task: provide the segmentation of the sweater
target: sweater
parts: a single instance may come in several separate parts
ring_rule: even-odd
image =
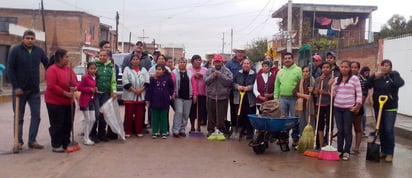
[[[194,77],[195,81],[196,89],[196,93],[197,95],[206,96],[206,86],[204,82],[204,77],[207,71],[207,68],[203,67],[201,67],[199,72],[202,76],[199,78]],[[193,76],[194,75],[197,73],[195,69],[191,66],[187,69],[192,72]]]
[[[403,86],[405,82],[404,81],[403,79],[397,71],[393,71],[389,74],[387,74],[382,77],[378,79],[376,79],[374,75],[368,78],[367,85],[368,88],[373,88],[373,101],[375,110],[379,110],[379,106],[378,97],[381,95],[387,95],[388,97],[388,101],[384,104],[383,109],[383,110],[392,109],[397,109],[398,107],[398,102],[399,98],[398,96],[399,88]]]
[[[233,103],[235,104],[239,104],[240,100],[240,93],[237,88],[239,86],[247,86],[249,90],[250,91],[247,91],[245,96],[243,97],[247,97],[249,103],[249,107],[252,107],[256,105],[256,97],[253,92],[253,88],[256,78],[256,73],[252,70],[246,73],[245,74],[243,70],[240,70],[235,76],[233,84],[233,90],[232,88],[233,96]]]
[[[274,90],[274,85],[276,77],[276,74],[274,74],[270,72],[271,73],[264,73],[258,74],[255,81],[253,90],[256,97],[256,103],[259,104],[263,102],[263,101],[259,99],[259,95],[263,96],[266,94],[273,94]],[[269,99],[269,100],[274,98],[272,97],[267,99]]]
[[[169,110],[170,100],[173,95],[174,89],[174,85],[172,80],[170,76],[165,76],[164,74],[164,76],[157,78],[150,78],[150,83],[145,96],[145,100],[150,102],[150,107],[154,109],[162,109]]]
[[[299,67],[295,64],[294,64],[289,67],[290,68],[284,67],[278,72],[276,77],[275,86],[274,99],[278,99],[281,96],[286,96],[288,97],[293,96],[293,90],[295,87],[297,83],[297,81],[301,79],[302,75],[302,71],[300,67]]]
[[[19,88],[26,92],[31,91],[29,92],[36,93],[40,92],[39,86],[40,80],[40,63],[42,63],[44,67],[48,66],[48,59],[46,55],[42,49],[37,46],[33,46],[30,53],[22,43],[12,48],[9,53],[7,62],[7,66],[9,81],[11,82],[13,89]]]
[[[134,102],[137,101],[144,101],[146,92],[145,90],[138,96],[133,92],[129,90],[132,87],[136,89],[138,89],[149,85],[150,79],[149,73],[147,71],[144,67],[140,67],[138,72],[128,66],[124,70],[122,77],[122,83],[124,87],[124,89],[122,95],[122,99],[127,102],[130,101]]]
[[[77,89],[81,92],[81,94],[79,100],[79,105],[81,108],[85,108],[93,97],[94,95],[94,94],[91,90],[96,87],[96,81],[95,76],[93,76],[89,74],[84,74],[86,75],[82,76],[82,79]]]
[[[213,74],[216,69],[214,68],[209,68],[204,78],[204,81],[206,85],[206,93],[208,98],[220,100],[228,99],[230,94],[231,88],[232,88],[233,76],[229,69],[224,66],[222,66],[217,77],[214,77]]]
[[[77,87],[78,83],[75,72],[68,66],[61,67],[55,64],[53,64],[47,69],[46,74],[46,81],[47,85],[45,93],[45,102],[49,104],[51,104],[63,106],[70,106],[74,99],[64,96],[64,91],[69,92],[70,92],[70,87]]]
[[[342,81],[338,86],[337,83],[337,76],[335,79],[333,91],[334,97],[335,95],[334,102],[334,106],[340,108],[350,108],[356,105],[356,103],[362,104],[362,92],[360,82],[358,77],[354,75],[349,79],[348,78],[348,82],[346,83]]]

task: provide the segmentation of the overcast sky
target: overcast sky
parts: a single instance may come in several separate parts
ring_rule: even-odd
[[[271,14],[283,5],[287,3],[287,0],[167,0],[44,0],[45,9],[58,10],[74,10],[83,11],[100,17],[100,22],[111,25],[115,30],[115,14],[117,10],[120,15],[119,40],[128,41],[129,32],[132,32],[132,42],[136,42],[142,36],[144,29],[145,42],[150,42],[154,39],[164,46],[181,46],[186,48],[186,57],[190,57],[194,54],[219,53],[222,51],[222,40],[224,32],[225,43],[224,48],[225,53],[230,53],[231,42],[230,41],[230,29],[234,30],[233,48],[243,48],[254,40],[265,38],[271,39],[272,35],[278,32],[277,22],[280,20],[271,18]],[[378,6],[378,10],[373,13],[373,31],[379,31],[381,26],[395,13],[402,15],[408,19],[412,12],[406,1],[396,0],[389,1],[375,0],[294,0],[293,3],[333,4],[356,5],[369,5]],[[0,7],[39,9],[40,0],[0,0]]]

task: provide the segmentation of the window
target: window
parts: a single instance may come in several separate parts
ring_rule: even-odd
[[[0,17],[0,32],[8,32],[9,28],[9,23],[16,24],[17,24],[17,17]]]

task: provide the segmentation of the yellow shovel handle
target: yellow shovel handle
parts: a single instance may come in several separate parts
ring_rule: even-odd
[[[388,98],[388,96],[386,95],[381,95],[378,97],[379,107],[382,108],[383,108],[383,105],[387,102]]]

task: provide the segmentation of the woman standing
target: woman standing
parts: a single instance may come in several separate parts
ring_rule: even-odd
[[[358,112],[362,104],[362,93],[359,78],[351,73],[351,61],[343,60],[340,65],[340,75],[335,79],[333,84],[334,101],[334,111],[335,120],[338,131],[337,140],[338,146],[338,150],[341,154],[341,160],[349,160],[350,156],[350,151],[352,143],[352,125],[354,117],[354,113]]]
[[[145,112],[145,102],[144,98],[145,94],[145,89],[149,84],[149,74],[145,68],[140,65],[140,60],[139,56],[135,55],[131,59],[130,66],[125,67],[122,78],[122,82],[125,90],[123,91],[122,98],[124,102],[125,108],[125,117],[124,124],[125,134],[126,138],[130,137],[133,133],[133,126],[138,137],[143,137],[143,127]]]
[[[273,100],[274,84],[276,77],[276,73],[274,73],[270,72],[270,63],[269,61],[265,61],[262,63],[262,67],[261,71],[263,72],[258,73],[258,74],[255,81],[253,89],[253,92],[256,97],[256,101],[257,109],[260,111],[261,102],[262,103],[269,100]]]
[[[369,79],[367,84],[368,88],[373,88],[373,101],[374,105],[375,113],[377,113],[379,106],[378,97],[381,95],[387,95],[388,99],[383,107],[380,126],[380,133],[379,133],[381,145],[381,157],[385,159],[386,162],[392,162],[394,153],[395,143],[394,130],[394,126],[396,119],[398,107],[398,96],[399,88],[404,85],[404,81],[398,72],[392,70],[392,62],[386,59],[381,62],[380,67],[380,72],[371,75]]]
[[[355,113],[353,124],[353,125],[355,132],[355,146],[352,150],[351,154],[359,154],[360,152],[360,146],[362,138],[362,119],[364,114],[364,110],[362,106],[361,107],[359,111],[360,112]],[[351,63],[351,71],[353,75],[361,77],[359,75],[360,66],[360,63],[356,61],[355,61]],[[362,93],[362,103],[364,103],[367,95],[368,90],[366,87],[366,85],[362,84],[362,80],[360,78]]]
[[[315,124],[314,113],[312,91],[313,93],[313,87],[310,85],[314,85],[315,81],[312,76],[309,69],[309,66],[305,66],[303,67],[302,68],[302,79],[298,80],[297,84],[294,89],[293,92],[294,96],[298,98],[298,101],[301,97],[304,101],[301,103],[297,102],[296,105],[297,105],[301,104],[301,106],[299,106],[300,110],[297,109],[298,107],[296,106],[296,113],[299,117],[300,115],[299,126],[299,134],[302,135],[303,130],[306,125],[309,123],[307,123],[307,119],[311,114],[311,122],[312,128],[315,128]]]
[[[76,76],[72,69],[68,66],[69,62],[69,57],[66,50],[62,49],[58,49],[55,53],[51,60],[55,63],[49,67],[46,72],[46,78],[47,86],[45,94],[45,100],[48,111],[50,125],[49,132],[51,138],[52,152],[64,152],[70,142],[70,133],[74,116],[74,92],[78,84]]]

